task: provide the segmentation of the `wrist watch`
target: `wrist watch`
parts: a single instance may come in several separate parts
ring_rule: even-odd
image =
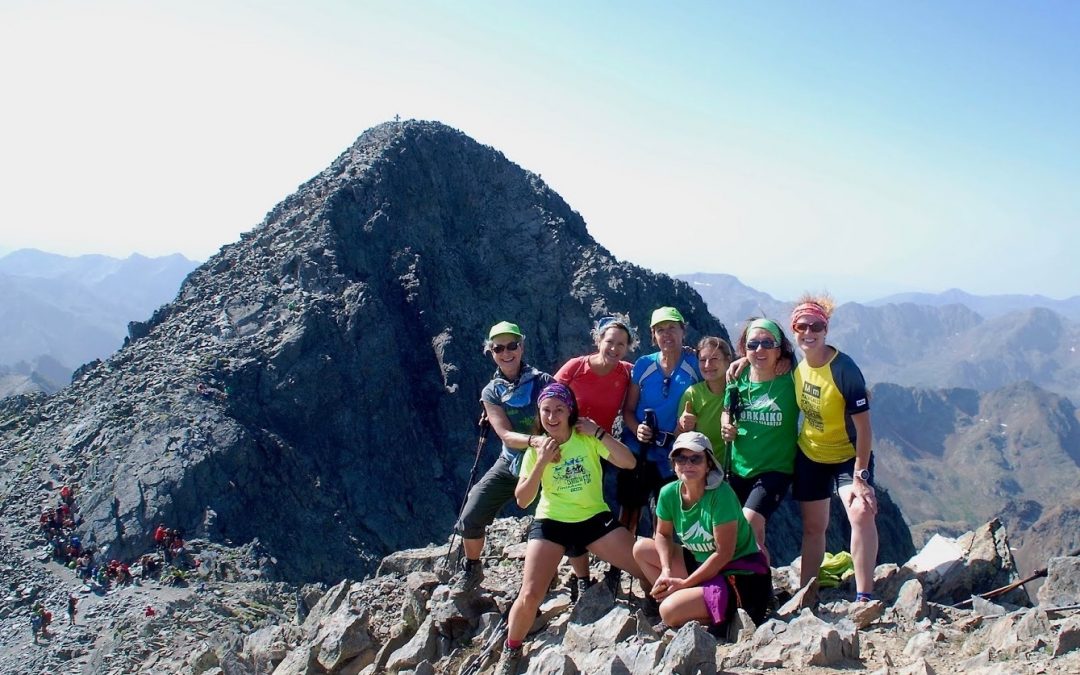
[[[870,478],[870,471],[867,469],[862,469],[854,471],[854,477],[865,482],[868,482]]]

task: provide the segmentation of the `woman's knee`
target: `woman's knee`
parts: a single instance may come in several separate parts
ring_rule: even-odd
[[[876,512],[872,509],[862,500],[856,499],[847,509],[847,513],[851,527],[854,529],[865,530],[876,527]]]
[[[533,584],[524,584],[519,593],[518,599],[524,606],[532,608],[541,605],[546,594],[547,588],[542,588]]]
[[[638,538],[633,545],[632,553],[634,558],[639,564],[647,563],[656,564],[657,553],[655,543],[652,539],[644,538]]]

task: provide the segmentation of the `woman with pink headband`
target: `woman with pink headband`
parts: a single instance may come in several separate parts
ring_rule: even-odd
[[[525,452],[515,494],[519,506],[526,508],[540,495],[533,523],[529,531],[521,590],[510,611],[504,652],[497,673],[515,673],[523,655],[522,644],[536,616],[536,611],[544,598],[561,559],[567,550],[583,549],[643,580],[643,574],[633,555],[634,536],[619,523],[603,500],[601,458],[623,469],[632,469],[637,461],[627,447],[603,428],[588,418],[579,418],[576,398],[568,386],[555,382],[546,386],[538,396],[539,418],[545,435],[529,436],[529,446]]]
[[[872,441],[868,394],[863,374],[851,358],[825,342],[834,301],[826,295],[816,296],[807,294],[800,299],[792,314],[791,325],[804,358],[794,370],[796,397],[803,417],[795,460],[793,497],[800,502],[803,524],[801,582],[803,586],[817,577],[824,553],[832,493],[839,494],[851,526],[850,550],[854,560],[857,600],[872,600],[874,572],[878,549],[878,535],[875,518],[878,509],[873,479]]]

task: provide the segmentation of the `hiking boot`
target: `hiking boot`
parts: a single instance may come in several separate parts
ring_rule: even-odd
[[[611,565],[605,573],[603,582],[614,597],[618,597],[618,593],[621,583],[621,570]]]
[[[596,582],[590,577],[582,577],[572,576],[570,584],[570,599],[571,603],[576,603],[580,597],[582,597],[589,587],[591,587]]]
[[[478,560],[463,559],[462,570],[457,576],[453,584],[454,591],[468,592],[476,590],[480,585],[484,578],[484,574],[482,561]]]
[[[511,648],[504,645],[503,651],[495,673],[498,675],[516,675],[523,657],[523,645]]]

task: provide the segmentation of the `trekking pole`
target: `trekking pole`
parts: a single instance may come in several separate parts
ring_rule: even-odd
[[[736,381],[728,385],[728,405],[725,410],[733,424],[737,427],[738,421],[742,411],[742,406],[741,395]],[[724,476],[724,480],[727,480],[731,470],[733,441],[725,442]]]
[[[635,534],[640,516],[642,504],[638,500],[637,495],[642,488],[642,483],[644,475],[644,463],[648,461],[649,451],[653,446],[657,431],[657,422],[655,410],[647,407],[644,411],[643,424],[651,430],[650,440],[638,444],[639,448],[636,457],[636,463],[634,468],[630,470],[629,487],[624,493],[632,498],[626,501],[630,502],[631,506],[623,506],[620,521],[630,530],[631,534]]]
[[[449,569],[451,559],[454,549],[454,540],[456,536],[456,524],[460,519],[468,499],[469,493],[476,479],[477,470],[484,446],[486,442],[488,429],[490,425],[485,408],[483,409],[478,420],[479,437],[473,465],[471,469],[469,478],[464,495],[455,520],[455,525],[450,538],[448,546],[448,550],[445,561]]]

